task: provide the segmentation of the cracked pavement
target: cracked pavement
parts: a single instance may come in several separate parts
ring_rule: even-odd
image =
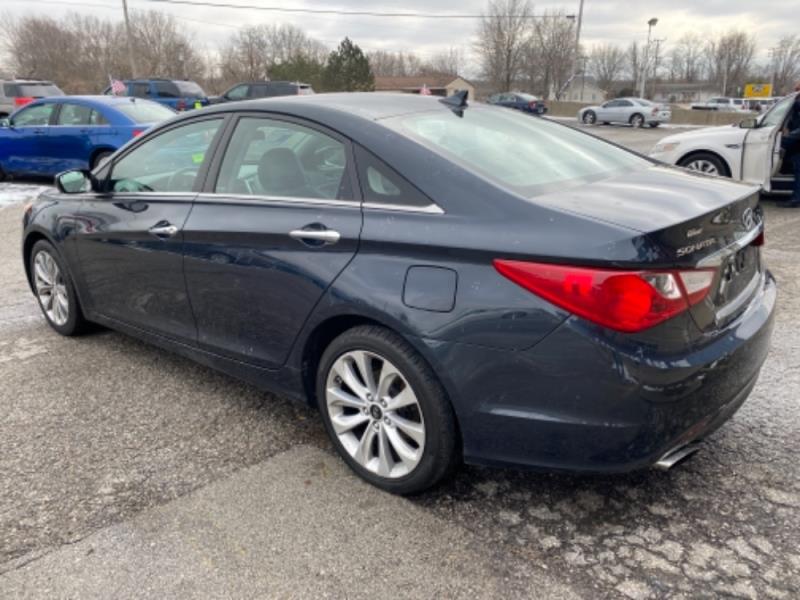
[[[0,597],[102,597],[114,588],[116,597],[199,597],[208,596],[355,597],[392,592],[399,597],[476,597],[684,598],[711,597],[794,599],[800,597],[800,245],[800,211],[781,210],[768,200],[766,260],[779,282],[779,312],[770,355],[752,395],[736,415],[707,441],[698,454],[669,472],[646,471],[616,476],[579,476],[464,467],[438,490],[410,499],[392,498],[357,481],[334,455],[316,413],[122,335],[104,330],[79,339],[63,339],[48,329],[25,282],[19,255],[20,204],[36,186],[0,184],[0,459]],[[664,132],[605,127],[594,132],[645,152]],[[406,579],[376,577],[386,553],[395,553]],[[353,553],[360,553],[357,583],[348,588],[339,572]]]

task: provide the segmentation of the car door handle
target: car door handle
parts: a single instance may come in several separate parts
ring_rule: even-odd
[[[158,224],[152,227],[147,231],[157,237],[162,238],[166,238],[175,236],[179,230],[176,226],[169,224]]]
[[[324,229],[319,230],[313,229],[298,229],[289,232],[289,236],[294,239],[304,242],[323,242],[323,244],[335,244],[340,240],[341,236],[339,232],[334,230]]]

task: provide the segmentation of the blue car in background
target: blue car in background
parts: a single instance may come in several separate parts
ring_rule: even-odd
[[[155,79],[123,80],[126,87],[126,96],[148,99],[159,103],[178,111],[182,111],[201,107],[209,105],[209,99],[207,94],[197,83],[187,80]],[[102,92],[106,95],[112,95],[112,90],[110,86]]]
[[[90,96],[65,96],[36,100],[0,122],[0,181],[7,175],[24,176],[50,176],[69,169],[92,169],[119,148],[154,124],[174,116],[174,111],[162,105],[146,100],[124,97]]]

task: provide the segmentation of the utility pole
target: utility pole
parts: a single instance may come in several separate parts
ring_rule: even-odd
[[[136,79],[136,63],[133,49],[132,34],[129,17],[127,2],[127,0],[122,0],[123,9],[126,29],[127,45],[129,63],[131,71],[131,78]]]
[[[575,71],[577,71],[578,62],[580,58],[580,40],[582,24],[582,18],[584,6],[584,0],[580,0],[578,13],[576,25],[576,29],[575,58]]]
[[[666,38],[652,40],[655,45],[655,51],[653,67],[653,72],[651,92],[651,98],[655,95],[655,91],[658,75],[659,59],[659,55],[660,47],[661,43],[666,41]]]
[[[651,18],[648,22],[648,31],[647,44],[645,48],[642,72],[642,77],[640,91],[640,97],[644,98],[646,88],[647,74],[649,67],[649,50],[651,42],[651,36],[652,28],[657,24],[658,20],[657,18]]]
[[[769,63],[770,77],[770,95],[775,96],[774,83],[775,85],[776,63],[776,50],[778,49],[774,47],[769,49],[769,55],[770,59]]]

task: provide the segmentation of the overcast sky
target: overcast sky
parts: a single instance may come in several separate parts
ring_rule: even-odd
[[[187,29],[195,32],[198,45],[211,50],[242,26],[263,23],[292,23],[333,48],[343,36],[349,36],[365,50],[379,49],[413,51],[424,57],[452,46],[464,46],[469,59],[477,22],[473,19],[379,18],[363,16],[292,14],[251,10],[173,5],[145,0],[128,0],[131,9],[158,10],[176,16]],[[800,32],[799,0],[585,0],[582,41],[588,49],[594,44],[611,42],[626,46],[633,40],[644,41],[647,36],[647,22],[652,16],[660,19],[653,32],[654,38],[665,38],[667,48],[685,32],[692,31],[705,36],[734,27],[757,34],[759,42],[759,59],[765,60],[768,48],[784,35]],[[485,0],[333,0],[209,0],[207,1],[293,8],[304,7],[322,9],[455,13],[481,13],[488,4]],[[122,19],[121,0],[0,0],[0,17],[36,14],[58,17],[72,11],[116,19]],[[577,13],[579,0],[534,2],[536,14],[548,9]],[[475,74],[474,66],[470,65],[466,74]]]

